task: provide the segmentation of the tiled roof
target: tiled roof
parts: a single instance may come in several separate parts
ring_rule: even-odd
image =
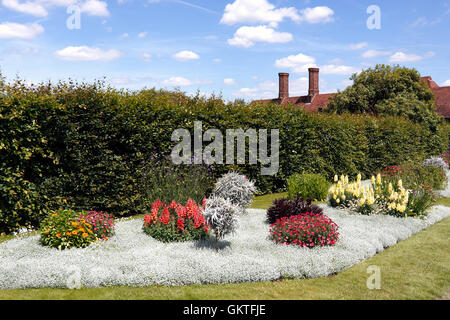
[[[438,106],[436,110],[436,111],[446,119],[450,119],[450,86],[446,87],[444,87],[432,88],[432,92],[433,91],[435,95],[436,103]]]

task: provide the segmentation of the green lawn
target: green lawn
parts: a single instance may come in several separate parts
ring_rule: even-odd
[[[450,217],[429,228],[359,264],[337,275],[325,278],[293,280],[286,280],[279,282],[269,282],[220,285],[200,285],[177,287],[154,286],[142,288],[118,287],[71,290],[61,289],[0,290],[0,299],[200,299],[251,299],[259,300],[264,299],[439,299],[448,292],[450,280],[450,245],[448,240],[450,235]],[[365,286],[368,276],[367,267],[373,265],[380,267],[381,273],[381,290],[370,290]],[[271,201],[280,195],[258,197],[252,207],[258,206],[267,208]],[[438,204],[450,206],[450,199],[439,199]]]

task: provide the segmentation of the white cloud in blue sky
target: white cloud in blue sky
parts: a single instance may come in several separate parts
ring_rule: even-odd
[[[204,93],[222,93],[226,99],[243,98],[252,99],[277,97],[278,87],[277,72],[291,72],[290,83],[291,94],[305,94],[308,86],[307,67],[320,67],[320,92],[334,92],[347,86],[351,74],[379,63],[404,65],[418,69],[424,75],[431,75],[437,83],[450,85],[450,46],[449,42],[450,18],[450,0],[436,0],[431,3],[418,0],[379,1],[382,17],[382,29],[370,30],[366,27],[367,7],[374,3],[364,0],[316,1],[278,0],[76,0],[0,0],[0,70],[10,79],[17,74],[31,82],[72,78],[89,81],[105,77],[113,85],[119,88],[139,89],[145,87],[169,88],[178,87],[190,93],[199,90]],[[70,15],[66,9],[72,5],[78,6],[81,12],[81,28],[70,30],[65,25]]]

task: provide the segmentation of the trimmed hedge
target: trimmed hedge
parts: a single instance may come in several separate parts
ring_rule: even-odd
[[[193,121],[203,121],[203,132],[210,128],[217,128],[225,134],[225,129],[280,129],[280,168],[276,176],[260,176],[260,165],[215,165],[215,179],[231,170],[239,171],[255,182],[259,190],[265,193],[284,190],[288,176],[298,172],[320,173],[330,179],[336,174],[356,175],[359,171],[365,177],[382,168],[409,160],[421,160],[443,152],[448,144],[448,128],[433,131],[404,119],[391,117],[383,118],[347,115],[313,115],[294,107],[255,104],[247,105],[226,103],[219,97],[189,97],[180,92],[169,92],[155,89],[132,92],[117,91],[99,82],[93,84],[59,83],[55,85],[46,84],[30,87],[17,83],[1,88],[4,94],[0,96],[0,185],[2,189],[0,213],[0,233],[9,233],[23,226],[36,226],[49,208],[67,207],[76,210],[96,210],[119,216],[141,213],[146,210],[146,193],[141,187],[143,163],[156,153],[169,155],[175,143],[171,141],[172,131],[178,128],[186,128],[193,132]]]

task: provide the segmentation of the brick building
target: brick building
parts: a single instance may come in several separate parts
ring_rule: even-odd
[[[329,98],[335,94],[333,93],[329,93],[321,94],[319,88],[319,68],[309,68],[309,86],[308,95],[305,96],[289,97],[289,73],[279,73],[279,97],[274,99],[258,100],[253,102],[274,103],[280,103],[283,105],[292,104],[297,105],[301,105],[309,112],[320,112],[325,109],[329,101]],[[431,76],[421,77],[421,81],[426,82],[435,95],[437,107],[436,111],[448,121],[450,120],[450,86],[441,87],[432,80]]]

